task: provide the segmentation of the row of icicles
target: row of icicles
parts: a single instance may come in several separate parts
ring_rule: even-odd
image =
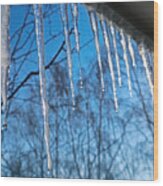
[[[49,135],[48,107],[47,97],[46,92],[46,83],[44,61],[44,33],[43,26],[44,28],[42,9],[42,5],[33,5],[33,8],[35,20],[35,26],[36,40],[38,53],[39,69],[40,91],[42,107],[42,111],[44,120],[44,137],[46,149],[47,158],[48,166],[48,170],[52,170],[52,163],[50,150]],[[9,67],[10,63],[9,44],[9,6],[4,6],[2,10],[2,46],[2,61],[1,65],[2,73],[2,89],[1,96],[2,94],[3,107],[4,113],[7,113],[7,91]],[[111,21],[107,22],[102,14],[99,17],[106,49],[107,53],[107,59],[110,71],[110,74],[112,82],[112,86],[114,101],[115,110],[118,111],[118,102],[116,90],[116,85],[115,76],[113,68],[113,61],[112,61],[110,45],[108,34],[108,24],[109,24],[113,40],[114,51],[115,53],[116,64],[118,75],[118,83],[121,88],[122,84],[119,55],[118,55],[116,38],[114,25]],[[67,55],[68,74],[69,74],[73,111],[75,108],[75,98],[73,78],[72,69],[72,61],[71,46],[68,21],[68,4],[60,4],[60,10],[61,18],[63,25]],[[100,76],[101,91],[104,92],[105,88],[103,73],[102,60],[100,51],[99,36],[98,29],[96,12],[92,9],[88,8],[89,15],[92,29],[94,37]],[[83,88],[83,81],[81,68],[80,47],[80,43],[78,27],[78,4],[71,4],[71,8],[72,12],[75,40],[75,44],[78,57],[79,74],[80,88]],[[128,81],[128,88],[131,97],[132,95],[132,87],[130,75],[130,71],[127,53],[126,39],[124,33],[120,28],[121,42],[123,50],[123,56],[126,68],[127,75]],[[145,53],[146,52],[144,47],[141,47],[140,52],[145,70],[152,96],[153,96],[153,85]],[[132,62],[133,67],[136,68],[136,63],[134,54],[134,50],[131,41],[131,37],[127,35],[128,43],[128,48],[131,56]]]
[[[110,27],[111,33],[113,38],[113,42],[116,61],[116,63],[118,74],[118,81],[120,88],[122,84],[120,66],[120,62],[117,49],[115,30],[112,22],[110,21],[105,20],[103,14],[99,15],[101,27],[107,53],[107,59],[110,71],[111,78],[112,82],[112,86],[114,101],[114,106],[116,111],[118,111],[118,102],[116,90],[116,84],[114,72],[113,68],[113,64],[111,55],[111,51],[108,34],[108,24]],[[74,87],[72,77],[72,63],[71,48],[70,37],[68,32],[69,28],[68,23],[68,5],[64,4],[63,3],[60,7],[61,18],[63,23],[65,39],[67,50],[67,60],[69,72],[70,85],[72,97],[72,101],[73,109],[75,109],[75,102]],[[103,73],[102,60],[100,51],[99,36],[98,29],[96,12],[91,8],[88,8],[91,25],[94,37],[96,50],[97,54],[97,58],[99,69],[100,75],[101,91],[103,92],[105,91],[105,87]],[[78,5],[76,4],[71,4],[73,19],[74,31],[75,35],[76,49],[78,55],[79,71],[80,76],[79,81],[80,79],[80,85],[81,89],[83,87],[81,67],[80,52],[80,44],[78,28]],[[132,96],[132,87],[130,75],[130,70],[128,58],[127,53],[126,39],[123,30],[118,28],[120,30],[121,42],[122,47],[124,52],[123,51],[123,56],[126,68],[127,75],[128,81],[128,87],[131,98]],[[152,96],[153,96],[153,85],[147,60],[146,56],[146,52],[144,47],[143,44],[140,48],[140,54],[142,58],[143,64],[145,68],[147,78]],[[130,35],[127,36],[128,42],[128,48],[131,56],[132,62],[133,67],[136,68],[136,63],[134,54],[134,50],[132,44]]]

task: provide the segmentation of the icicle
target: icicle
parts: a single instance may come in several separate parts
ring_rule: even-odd
[[[150,72],[148,68],[148,62],[147,64],[146,54],[144,46],[141,46],[140,49],[140,54],[142,58],[143,63],[146,73],[146,75],[149,85],[152,96],[153,96],[153,84],[151,79]]]
[[[72,62],[71,49],[71,45],[69,36],[68,27],[68,14],[67,5],[65,4],[61,4],[60,7],[61,18],[62,20],[64,29],[65,41],[67,49],[67,60],[68,68],[70,83],[70,85],[72,97],[73,111],[75,108],[75,102],[74,87],[72,77]]]
[[[97,54],[98,62],[100,73],[100,78],[102,91],[104,91],[105,88],[104,85],[103,71],[101,57],[100,48],[98,35],[98,31],[96,19],[95,14],[93,11],[90,11],[89,14],[91,22],[92,29],[94,34],[95,42],[96,50]]]
[[[132,44],[131,37],[132,36],[128,35],[128,46],[131,57],[132,61],[133,67],[136,67],[135,56],[134,57],[134,52]]]
[[[153,68],[154,64],[153,66],[154,57],[153,59],[154,55],[153,57],[153,52],[149,50],[146,51],[147,57],[148,60],[149,58],[148,68],[150,72],[150,76],[152,80],[152,85],[154,82],[154,77]]]
[[[1,94],[3,105],[4,117],[4,121],[3,126],[6,127],[7,127],[7,93],[8,81],[8,77],[10,61],[9,43],[9,19],[10,7],[7,5],[3,5],[1,8],[1,43]]]
[[[153,52],[148,49],[147,48],[146,53],[148,57],[146,58],[149,58],[149,64],[150,68],[148,69],[152,68],[153,71],[153,63],[154,59]]]
[[[127,74],[128,80],[128,87],[131,98],[132,96],[132,89],[130,76],[130,72],[128,60],[127,54],[126,43],[124,34],[122,28],[120,31],[121,38],[121,42],[123,50],[123,54],[124,60],[126,67]]]
[[[152,61],[152,65],[154,61],[154,52],[153,51],[149,54],[151,54]]]
[[[81,67],[80,51],[80,43],[79,39],[78,24],[78,8],[77,4],[71,4],[72,8],[73,19],[74,29],[75,36],[76,48],[78,55],[79,72],[80,80],[80,88],[83,88],[82,74]]]
[[[114,28],[112,22],[110,22],[110,27],[113,40],[113,44],[115,53],[116,64],[118,73],[118,81],[120,88],[122,86],[121,75],[120,69],[120,65],[118,53],[117,48],[116,37]]]
[[[42,109],[44,121],[44,134],[46,149],[48,165],[48,169],[51,170],[52,168],[52,163],[50,151],[49,138],[49,131],[48,112],[48,106],[46,92],[46,81],[45,76],[44,57],[44,37],[43,24],[42,5],[33,5],[34,12],[35,18],[35,27],[36,39],[38,51],[39,69],[40,88],[40,92],[42,105]]]
[[[105,44],[107,52],[108,61],[110,72],[111,77],[112,81],[112,86],[113,90],[114,100],[115,110],[118,111],[118,104],[116,92],[116,86],[114,72],[112,61],[110,49],[110,46],[108,37],[107,33],[106,24],[104,20],[103,15],[101,15],[101,23],[103,34]]]

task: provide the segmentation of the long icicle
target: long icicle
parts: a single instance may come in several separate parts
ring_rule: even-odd
[[[112,61],[110,49],[110,45],[108,36],[107,31],[106,25],[103,15],[101,15],[101,23],[103,35],[106,49],[107,51],[108,64],[109,64],[110,73],[112,81],[112,86],[114,98],[114,102],[115,110],[118,111],[118,104],[116,90],[116,85],[114,71]]]
[[[131,56],[133,67],[137,67],[136,66],[135,58],[134,51],[132,44],[131,37],[129,34],[127,38],[128,38],[128,48]]]
[[[97,23],[96,16],[94,11],[89,11],[89,14],[91,22],[92,29],[94,34],[95,42],[96,50],[97,54],[98,62],[100,73],[100,78],[102,91],[104,91],[105,87],[104,86],[104,81],[103,72],[102,63],[100,51],[100,47],[99,40]]]
[[[49,134],[49,130],[48,111],[48,107],[46,91],[46,80],[45,75],[44,56],[44,37],[43,22],[42,5],[33,5],[35,20],[35,28],[37,47],[38,51],[39,69],[40,88],[40,92],[42,105],[42,109],[44,121],[44,136],[46,149],[48,166],[48,170],[51,170],[52,168],[52,163],[50,151]]]
[[[66,52],[67,50],[67,60],[68,68],[70,83],[71,93],[72,97],[73,111],[75,108],[75,99],[74,88],[72,76],[72,61],[71,50],[71,46],[69,34],[68,27],[68,12],[67,8],[68,8],[66,4],[61,4],[60,7],[61,19],[63,24],[64,30],[65,41],[67,49]]]
[[[71,5],[72,9],[73,20],[74,30],[75,35],[76,49],[78,56],[79,72],[80,88],[83,88],[83,83],[82,76],[81,65],[80,50],[80,42],[78,28],[78,5],[76,3],[72,3]]]
[[[149,85],[152,96],[153,96],[153,85],[152,80],[150,75],[150,71],[149,70],[147,61],[146,56],[146,54],[144,46],[141,46],[140,50],[140,54],[142,58],[143,64],[145,69],[146,75]]]
[[[1,8],[1,93],[3,105],[4,117],[3,127],[7,127],[7,96],[8,78],[9,71],[10,59],[9,42],[9,28],[10,10],[10,6],[8,5],[3,5]]]
[[[120,31],[121,38],[121,42],[123,50],[123,56],[126,67],[127,74],[128,80],[128,87],[131,98],[132,96],[132,89],[130,75],[130,70],[128,60],[127,54],[126,43],[124,34],[122,28]]]
[[[120,66],[120,62],[118,54],[117,47],[116,39],[115,30],[113,26],[113,24],[114,23],[110,22],[110,28],[113,40],[114,51],[115,55],[116,63],[118,75],[118,81],[120,88],[122,85],[121,75]]]
[[[150,72],[150,76],[152,81],[152,85],[154,82],[154,78],[153,67],[154,69],[153,64],[153,59],[154,61],[153,57],[154,57],[153,55],[153,51],[147,50],[147,55],[148,57],[147,58],[149,59],[149,63],[148,68]]]

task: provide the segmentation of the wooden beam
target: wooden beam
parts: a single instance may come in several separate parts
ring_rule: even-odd
[[[157,180],[158,178],[158,3],[156,2],[154,2],[154,180]]]

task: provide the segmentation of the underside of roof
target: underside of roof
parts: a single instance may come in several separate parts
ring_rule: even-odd
[[[106,19],[113,22],[116,25],[120,28],[124,29],[124,31],[132,36],[138,43],[142,43],[143,42],[147,48],[153,50],[154,30],[154,2],[152,1],[138,1],[134,2],[117,2],[97,3],[87,3],[86,5],[89,7],[93,7],[96,11],[97,13],[102,14],[103,14]]]

